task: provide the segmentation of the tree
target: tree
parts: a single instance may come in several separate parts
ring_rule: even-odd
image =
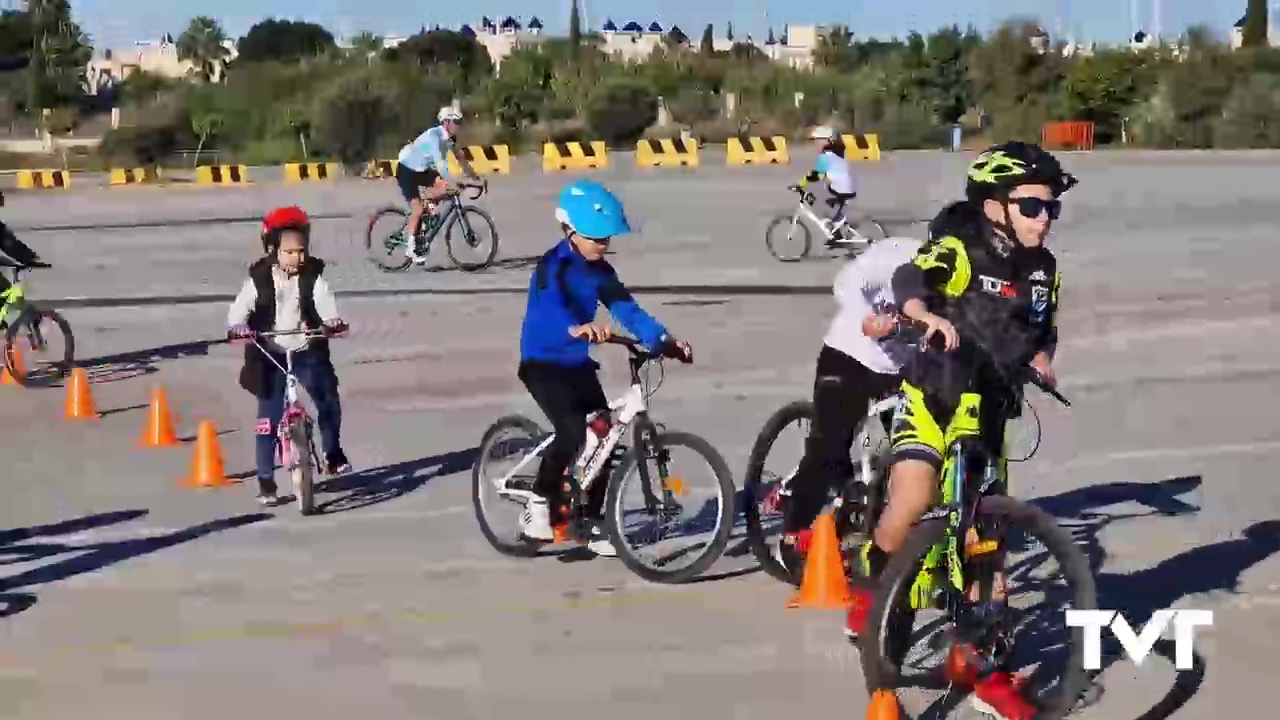
[[[714,32],[712,24],[707,24],[702,35],[699,46],[699,53],[709,56],[714,54]]]
[[[216,133],[223,123],[223,119],[220,114],[210,109],[194,111],[190,114],[191,130],[198,139],[196,151],[193,157],[193,167],[199,164],[200,156],[204,145],[210,137]]]
[[[317,24],[301,21],[266,19],[254,25],[237,43],[238,59],[247,62],[279,61],[291,62],[324,54],[336,48],[334,37],[328,30]]]
[[[387,57],[394,62],[411,62],[421,67],[450,66],[460,69],[464,82],[473,81],[490,74],[492,69],[492,62],[487,50],[475,39],[451,30],[436,30],[416,34],[388,51]]]
[[[582,43],[581,22],[579,4],[578,0],[572,0],[569,23],[569,40],[572,52],[576,58],[577,50]]]
[[[179,37],[176,44],[179,60],[191,62],[197,75],[205,82],[209,82],[215,77],[220,76],[230,52],[224,44],[228,38],[216,19],[206,16],[197,16],[191,20],[187,28]]]
[[[734,39],[732,21],[727,24],[726,40],[732,42]]]
[[[40,113],[44,109],[72,101],[81,95],[85,76],[85,68],[92,56],[89,38],[72,18],[68,0],[29,0],[27,13],[32,39],[31,61],[28,67],[28,83],[27,108],[29,112]]]
[[[956,26],[935,32],[928,38],[925,62],[927,69],[928,96],[938,120],[947,124],[956,123],[973,104],[973,88],[967,73],[967,50],[964,38]]]
[[[1268,11],[1267,0],[1248,0],[1242,31],[1242,47],[1251,48],[1268,47]]]
[[[351,39],[351,55],[365,60],[369,62],[384,48],[384,41],[382,37],[367,31],[363,31]]]

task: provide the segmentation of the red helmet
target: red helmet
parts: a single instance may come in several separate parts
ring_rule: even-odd
[[[262,238],[264,251],[269,253],[274,251],[278,246],[281,233],[286,230],[299,231],[309,242],[310,220],[306,212],[297,206],[289,206],[277,208],[267,213],[263,220],[262,231]]]

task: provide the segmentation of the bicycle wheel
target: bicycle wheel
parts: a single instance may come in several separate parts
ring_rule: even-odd
[[[773,557],[769,538],[781,532],[782,515],[785,511],[786,496],[782,494],[797,468],[789,467],[785,476],[771,475],[766,479],[765,462],[773,446],[785,429],[793,423],[804,422],[812,423],[814,418],[813,402],[801,399],[782,407],[769,418],[756,438],[749,455],[744,481],[744,516],[750,548],[762,569],[773,578],[798,586],[800,578],[788,573]],[[770,517],[769,528],[765,526],[765,516]],[[774,534],[768,530],[778,530]]]
[[[75,358],[74,337],[69,323],[55,310],[28,304],[6,331],[4,362],[14,380],[24,387],[58,381],[70,374]],[[58,344],[54,329],[61,335],[61,351],[57,350]],[[51,356],[46,360],[40,356],[47,352]]]
[[[659,498],[659,503],[647,503],[642,514],[648,518],[646,525],[666,526],[673,515],[683,509],[679,499],[688,494],[684,478],[666,473],[671,449],[682,447],[691,450],[706,462],[716,479],[716,496],[713,500],[719,507],[703,505],[691,521],[679,525],[696,528],[706,521],[714,522],[714,529],[709,540],[699,545],[665,554],[651,565],[646,563],[629,541],[633,532],[626,532],[626,515],[623,508],[623,492],[632,467],[650,459],[639,455],[643,449],[631,447],[610,475],[606,503],[606,524],[611,542],[618,553],[618,557],[629,570],[646,581],[658,583],[680,583],[699,575],[716,562],[727,547],[732,527],[735,489],[731,472],[723,458],[708,442],[695,435],[679,432],[664,432],[655,437],[660,472],[650,474],[653,487],[643,488],[645,498]],[[676,560],[687,560],[688,564],[677,567],[671,567]]]
[[[864,677],[869,695],[878,689],[891,689],[917,686],[944,690],[950,685],[939,667],[928,680],[914,680],[909,684],[903,682],[904,660],[912,645],[909,596],[922,562],[932,546],[944,541],[946,518],[936,518],[919,523],[910,533],[901,548],[890,557],[874,597],[865,632],[859,642]],[[1070,535],[1047,514],[1030,504],[1006,496],[993,496],[980,499],[974,519],[978,525],[993,524],[1033,538],[1032,546],[1052,556],[1061,566],[1060,574],[1069,587],[1070,606],[1075,609],[1096,609],[1096,591],[1086,558],[1074,544]],[[1061,720],[1070,712],[1086,689],[1088,678],[1083,666],[1083,631],[1077,627],[1069,632],[1070,652],[1056,681],[1057,696],[1047,699],[1038,698],[1041,709],[1036,720]],[[1017,588],[1011,585],[1007,593],[1012,598]],[[945,622],[955,622],[950,615]],[[1037,654],[1047,656],[1047,650]]]
[[[812,240],[810,228],[800,219],[799,214],[779,214],[768,225],[765,235],[766,246],[771,254],[781,262],[795,262],[807,256],[810,250]],[[799,246],[798,252],[794,252],[784,249],[779,249],[780,245],[785,248],[783,243],[797,242]]]
[[[475,514],[482,534],[492,547],[501,554],[519,557],[532,557],[538,553],[542,543],[524,538],[519,532],[518,518],[526,503],[531,496],[539,462],[539,457],[528,457],[546,437],[548,433],[533,421],[518,414],[499,418],[485,433],[480,443],[479,453],[472,472],[472,497]],[[516,528],[502,531],[496,530],[490,516],[505,507],[515,510]],[[493,458],[493,462],[504,460],[515,460],[511,468],[496,470],[492,469],[490,455],[496,451],[505,457]],[[496,483],[513,470],[516,465],[527,458],[528,462],[499,489]]]
[[[310,421],[304,417],[293,422],[286,430],[289,446],[285,455],[286,465],[290,472],[295,500],[302,515],[307,516],[314,514],[314,469],[312,443],[312,430]]]
[[[871,243],[880,240],[887,238],[887,232],[879,221],[869,216],[859,219],[853,228]]]
[[[497,253],[499,239],[495,224],[490,216],[479,208],[468,206],[462,209],[460,214],[453,219],[446,231],[446,249],[451,260],[462,270],[468,272],[480,270],[491,264]],[[478,259],[465,262],[459,259],[457,250],[474,251]],[[484,249],[484,235],[487,231],[489,241],[487,249]],[[455,247],[455,237],[459,244]]]
[[[396,271],[406,269],[412,262],[405,253],[407,243],[397,235],[404,230],[407,222],[408,211],[394,206],[388,206],[374,212],[369,219],[365,235],[366,252],[370,255],[369,259],[382,269],[388,271]],[[391,220],[390,224],[385,221],[380,229],[374,231],[380,220]]]

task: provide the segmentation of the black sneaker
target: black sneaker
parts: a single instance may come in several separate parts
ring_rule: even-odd
[[[336,476],[348,473],[352,470],[352,466],[342,450],[340,450],[326,457],[326,473],[330,476]]]

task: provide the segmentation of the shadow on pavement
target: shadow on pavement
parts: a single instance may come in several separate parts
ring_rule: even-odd
[[[10,591],[48,584],[97,570],[199,538],[212,533],[252,524],[274,516],[263,513],[248,514],[219,519],[161,535],[95,543],[54,542],[58,536],[71,535],[134,520],[148,514],[147,510],[125,510],[96,514],[52,524],[0,531],[0,556],[6,557],[3,564],[10,565],[25,563],[65,554],[66,559],[0,578],[0,618],[13,615],[35,605],[36,597],[30,594]]]
[[[358,472],[328,480],[317,485],[316,490],[323,493],[347,493],[340,497],[318,505],[316,509],[318,514],[329,514],[359,509],[397,498],[414,491],[433,479],[469,470],[474,464],[480,448],[476,447]]]
[[[1203,482],[1200,476],[1184,476],[1153,483],[1119,482],[1078,489],[1034,500],[1034,504],[1057,518],[1087,558],[1096,583],[1098,608],[1120,610],[1133,628],[1142,627],[1159,610],[1173,607],[1184,597],[1216,591],[1234,592],[1244,571],[1280,551],[1280,521],[1259,522],[1245,529],[1241,537],[1193,548],[1141,570],[1130,572],[1101,572],[1108,556],[1099,536],[1112,523],[1131,519],[1180,516],[1196,513],[1200,508],[1184,496],[1199,489]],[[1165,720],[1189,701],[1204,683],[1205,660],[1197,654],[1192,670],[1176,671],[1172,689],[1151,708],[1138,716],[1138,720]],[[1090,672],[1094,685],[1086,695],[1084,706],[1098,703],[1105,691],[1099,677],[1123,657],[1123,649],[1113,635],[1103,634],[1102,669]],[[1017,646],[1032,656],[1066,652],[1067,630],[1062,622],[1054,621],[1053,637],[1029,637],[1030,647]],[[1045,559],[1043,553],[1024,559],[1010,568],[1010,586],[1027,585],[1017,579]],[[1112,513],[1097,512],[1098,508],[1131,503],[1149,508],[1146,512]],[[1171,671],[1174,643],[1161,640],[1155,647],[1155,653],[1168,659]]]
[[[85,368],[91,382],[98,384],[130,379],[158,372],[157,364],[163,361],[202,356],[207,356],[211,345],[227,343],[222,339],[215,340],[202,340],[114,354],[80,360],[77,364]]]

